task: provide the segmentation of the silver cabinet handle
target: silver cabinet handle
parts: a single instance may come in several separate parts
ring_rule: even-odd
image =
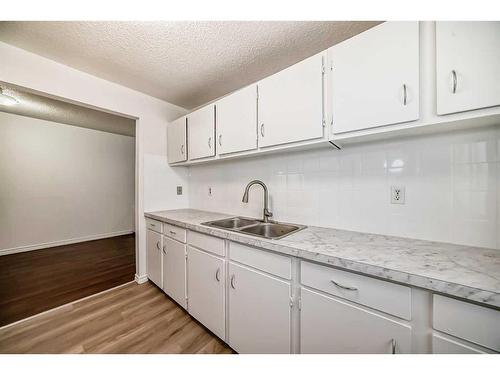
[[[346,286],[336,282],[337,281],[331,280],[330,280],[334,285],[340,288],[347,290],[353,291],[357,291],[359,289],[355,287],[352,287]]]
[[[220,268],[218,268],[215,275],[215,278],[217,282],[220,282],[220,270],[221,272]]]
[[[235,285],[234,283],[235,279],[235,275],[234,274],[231,276],[230,283],[231,287],[234,289],[235,289]]]
[[[164,245],[162,248],[163,255],[164,253],[166,256],[166,249]]]
[[[160,245],[159,240],[156,244],[157,249],[160,250],[161,250],[160,247]]]
[[[397,340],[393,339],[391,341],[391,352],[392,354],[396,354],[396,341]]]
[[[208,146],[211,150],[211,141],[212,137],[209,137],[208,140]]]
[[[222,134],[220,134],[219,137],[219,145],[222,146]]]
[[[403,105],[406,106],[407,104],[407,88],[406,84],[403,84]]]
[[[456,93],[457,85],[457,75],[455,70],[452,70],[452,76],[453,80],[452,93],[454,94]]]
[[[176,232],[171,230],[169,231],[172,235],[176,235]]]
[[[184,154],[184,145],[181,145],[181,154]]]
[[[264,137],[264,123],[262,123],[260,128],[261,136]]]

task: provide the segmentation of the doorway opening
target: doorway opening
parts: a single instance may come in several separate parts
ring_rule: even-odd
[[[14,98],[15,102],[0,105],[0,327],[133,280],[136,272],[136,119],[69,102],[21,87],[0,82],[2,93]]]

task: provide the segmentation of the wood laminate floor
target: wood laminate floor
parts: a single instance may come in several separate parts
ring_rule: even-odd
[[[135,272],[135,234],[126,235],[39,250],[0,256],[0,327],[5,325],[62,305],[134,280]]]
[[[133,282],[89,298],[69,304],[8,327],[0,328],[0,353],[212,353],[233,353],[229,347],[194,319],[189,314],[170,299],[158,288],[149,282],[139,285]]]

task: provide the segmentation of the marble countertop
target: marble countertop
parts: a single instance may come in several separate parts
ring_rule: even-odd
[[[181,209],[146,213],[145,216],[185,228],[280,253],[334,266],[372,276],[401,283],[500,308],[500,250],[481,248],[397,237],[309,226],[305,229],[279,240],[271,240],[205,226],[200,223],[236,216],[190,209]]]

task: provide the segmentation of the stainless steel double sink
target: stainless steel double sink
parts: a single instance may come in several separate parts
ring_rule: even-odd
[[[307,227],[301,225],[284,223],[272,222],[273,221],[265,222],[260,220],[242,217],[234,217],[231,218],[200,223],[203,225],[232,231],[255,236],[271,239],[280,239],[303,229]]]

